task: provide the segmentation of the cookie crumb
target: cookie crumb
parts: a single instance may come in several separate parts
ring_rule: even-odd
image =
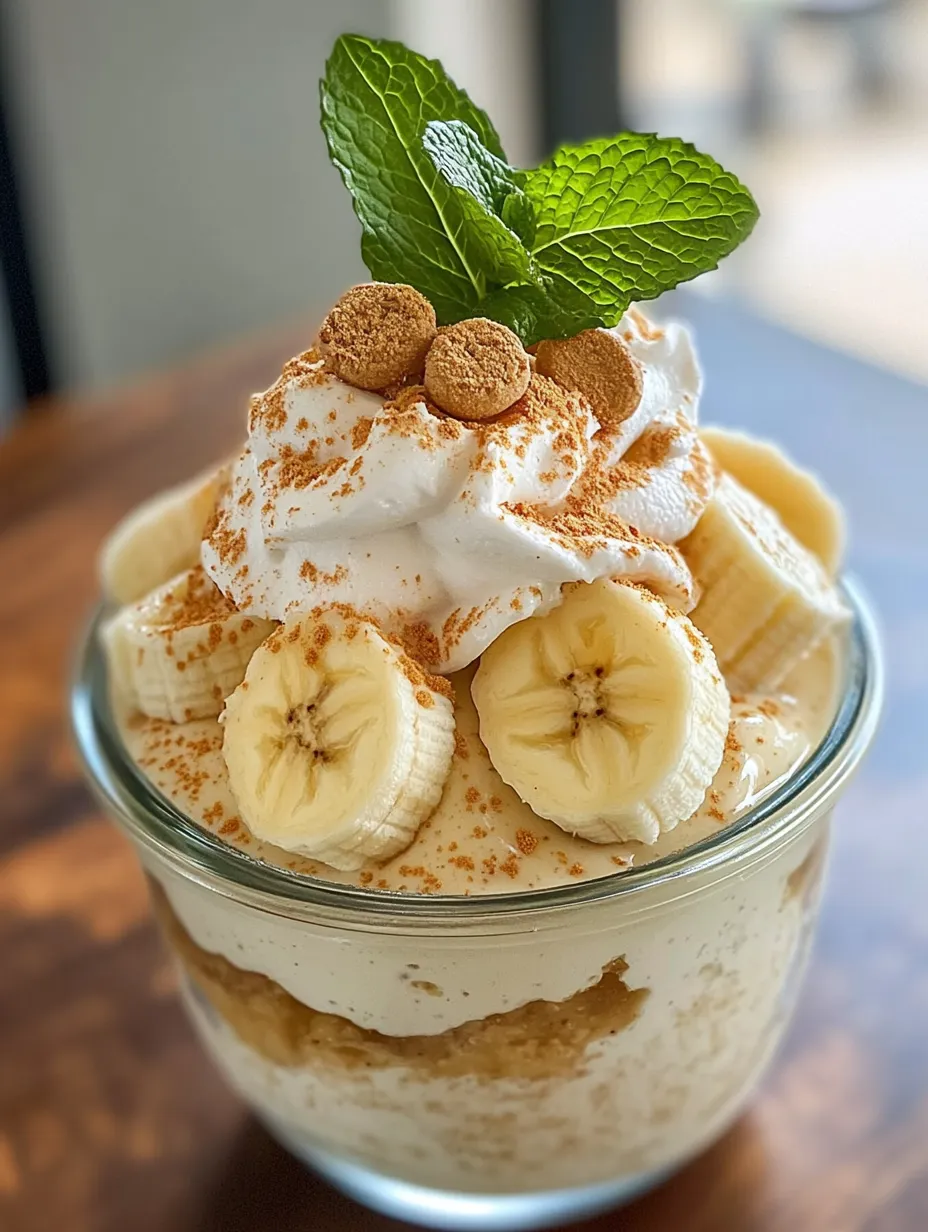
[[[421,372],[426,353],[436,333],[435,312],[428,300],[412,287],[404,284],[366,283],[351,287],[331,309],[320,328],[318,342],[328,371],[350,384],[364,389],[378,391]]]
[[[583,331],[571,338],[560,340],[546,340],[539,343],[536,354],[537,370],[567,388],[577,390],[588,399],[599,422],[604,427],[617,425],[632,415],[638,406],[642,397],[643,380],[641,367],[620,338],[608,330],[596,328]]]
[[[531,373],[530,360],[517,336],[504,325],[482,318],[473,318],[458,322],[439,331],[425,358],[425,385],[429,395],[441,410],[458,419],[478,421],[494,417],[509,408],[526,393]]]

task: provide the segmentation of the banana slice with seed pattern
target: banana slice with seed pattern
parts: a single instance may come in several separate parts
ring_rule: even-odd
[[[730,700],[710,646],[689,621],[643,587],[605,580],[568,588],[560,606],[543,617],[527,619],[508,629],[485,651],[471,688],[480,719],[480,736],[498,773],[537,814],[595,843],[634,840],[650,843],[696,811],[721,762],[728,728]]]
[[[253,656],[242,684],[228,700],[224,714],[223,750],[232,790],[247,826],[261,839],[344,870],[356,869],[371,859],[384,859],[409,846],[419,827],[437,805],[451,767],[455,734],[453,707],[438,678],[431,677],[381,635],[373,623],[332,610],[327,610],[283,624]]]
[[[277,625],[273,622],[239,613],[199,566],[177,576],[138,603],[122,608],[102,633],[112,676],[129,705],[148,716],[180,722],[220,715],[226,697],[241,683],[253,651]]]

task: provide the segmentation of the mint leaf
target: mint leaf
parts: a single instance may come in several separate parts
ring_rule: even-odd
[[[536,286],[511,286],[492,293],[478,304],[477,313],[506,325],[518,335],[526,347],[543,339],[569,337],[586,329],[605,324],[602,312],[592,300],[572,285],[559,280],[545,278]]]
[[[424,127],[423,145],[434,166],[451,189],[458,212],[456,219],[448,213],[456,244],[469,263],[483,270],[488,280],[499,284],[534,281],[530,254],[515,227],[531,232],[535,229],[533,208],[512,168],[485,147],[473,129],[461,121],[431,121]]]
[[[750,234],[759,212],[748,190],[713,159],[681,140],[648,134],[624,133],[573,147],[562,147],[541,167],[526,174],[525,188],[535,207],[536,233],[532,251],[537,266],[554,280],[552,294],[558,299],[567,285],[582,293],[598,307],[604,325],[614,325],[631,302],[651,298],[712,268]]]
[[[534,241],[536,226],[535,213],[531,200],[522,188],[518,187],[504,198],[500,212],[500,216],[509,229],[519,236],[525,245],[530,249]]]
[[[431,300],[440,322],[449,322],[470,314],[487,289],[487,272],[462,245],[460,208],[454,188],[437,171],[421,142],[426,124],[432,120],[459,120],[472,129],[491,156],[504,157],[499,139],[488,117],[449,79],[439,63],[416,54],[398,42],[345,34],[336,41],[320,86],[321,120],[331,159],[341,173],[362,226],[362,256],[374,280],[410,283]]]

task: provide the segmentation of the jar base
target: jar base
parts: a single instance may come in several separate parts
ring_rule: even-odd
[[[421,1226],[455,1232],[526,1232],[589,1218],[632,1200],[665,1181],[676,1169],[662,1169],[593,1186],[520,1194],[458,1192],[428,1188],[394,1178],[331,1155],[299,1140],[292,1130],[265,1116],[260,1119],[272,1135],[298,1159],[347,1196],[380,1213]]]

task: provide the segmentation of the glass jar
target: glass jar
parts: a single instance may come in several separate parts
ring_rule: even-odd
[[[111,713],[95,624],[86,640],[73,697],[73,721],[88,778],[102,804],[129,835],[150,878],[155,909],[180,968],[185,1005],[202,1041],[232,1086],[283,1143],[337,1185],[374,1208],[434,1226],[464,1228],[540,1227],[610,1206],[651,1186],[721,1134],[741,1110],[763,1072],[792,1012],[814,925],[834,804],[872,738],[881,702],[881,666],[873,623],[858,593],[848,588],[854,614],[837,714],[824,740],[807,762],[742,818],[699,844],[643,868],[585,882],[520,894],[467,897],[398,895],[316,881],[251,859],[199,827],[155,791],[123,750]]]

